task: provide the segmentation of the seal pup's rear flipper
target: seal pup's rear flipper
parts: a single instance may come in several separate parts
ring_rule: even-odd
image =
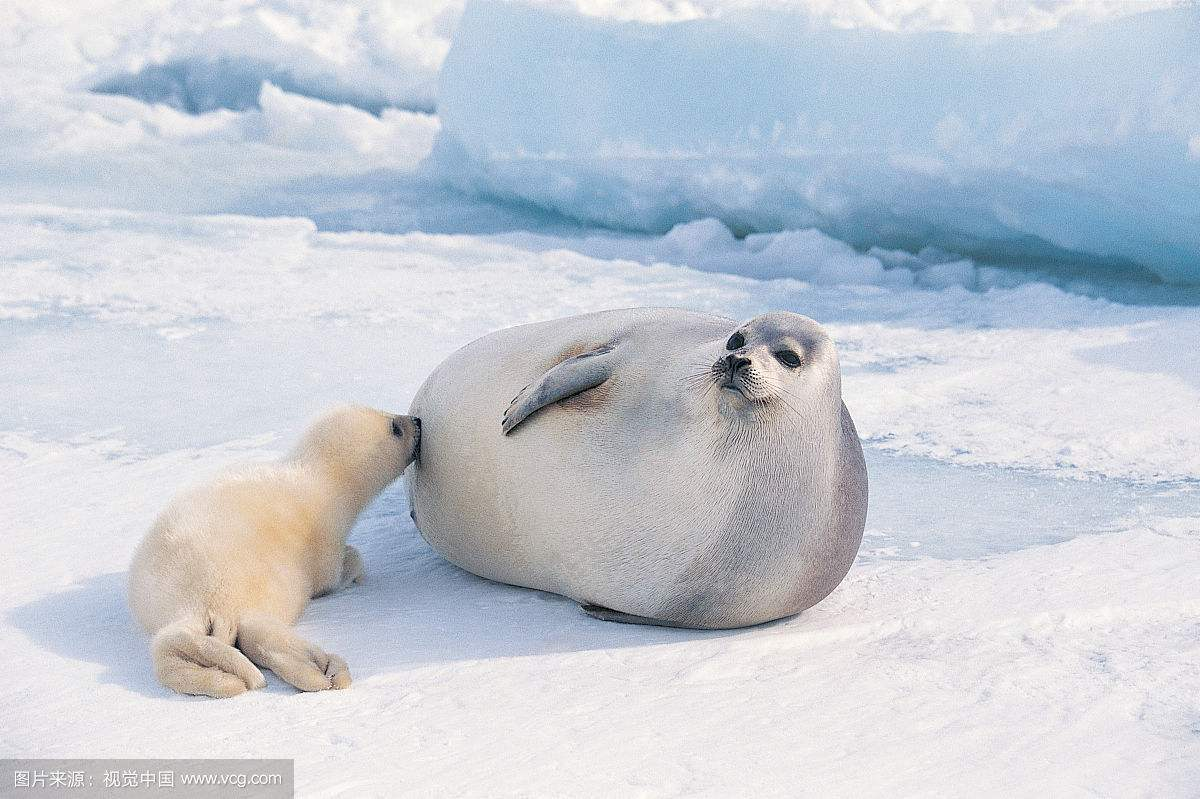
[[[502,420],[502,432],[507,435],[528,417],[547,406],[601,385],[612,375],[615,367],[612,346],[605,345],[562,362],[545,373],[542,378],[526,387],[512,400]]]

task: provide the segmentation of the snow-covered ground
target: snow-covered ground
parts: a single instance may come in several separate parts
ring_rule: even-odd
[[[269,756],[294,758],[300,795],[865,796],[932,795],[1193,796],[1200,781],[1200,298],[1192,287],[1125,283],[1076,263],[1070,271],[1013,270],[951,252],[853,247],[814,229],[766,230],[738,240],[717,220],[697,219],[658,236],[599,230],[566,206],[498,197],[439,144],[437,77],[462,9],[457,4],[188,2],[7,5],[0,9],[0,487],[0,643],[9,675],[0,691],[0,756]],[[781,307],[822,319],[840,344],[846,401],[864,438],[872,484],[867,532],[859,560],[833,596],[802,616],[742,632],[699,632],[613,625],[590,619],[568,600],[476,579],[441,560],[419,539],[398,486],[371,506],[351,537],[366,558],[367,582],[311,604],[301,631],[349,661],[355,681],[350,691],[300,695],[270,676],[268,689],[221,702],[176,697],[153,682],[145,643],[124,607],[124,574],[135,543],[172,493],[231,462],[278,455],[315,411],[347,399],[401,411],[435,363],[466,341],[500,326],[611,307],[672,304],[744,317]],[[1123,3],[811,3],[818,14],[877,29],[1032,30],[1128,12]],[[568,5],[600,21],[720,20],[752,3],[580,2]]]

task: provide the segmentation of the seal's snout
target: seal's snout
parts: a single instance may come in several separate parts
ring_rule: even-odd
[[[393,435],[401,439],[410,438],[412,443],[411,457],[415,459],[419,452],[421,433],[421,420],[413,416],[397,415],[392,418],[391,427]]]
[[[421,420],[417,417],[401,415],[397,415],[392,418],[392,433],[398,436],[403,436],[409,433],[418,434],[421,429]]]
[[[747,396],[745,383],[749,375],[749,369],[752,365],[751,359],[742,354],[736,353],[732,353],[718,359],[712,368],[719,385],[724,389],[728,389]]]

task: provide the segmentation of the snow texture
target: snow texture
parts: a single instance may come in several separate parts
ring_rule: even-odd
[[[655,25],[587,19],[514,4],[477,2],[468,6],[442,70],[438,110],[444,125],[438,155],[465,191],[525,201],[575,219],[624,230],[662,233],[676,224],[711,215],[738,232],[815,227],[860,248],[934,246],[993,263],[1030,263],[1129,274],[1179,283],[1200,283],[1200,55],[1200,8],[1193,4],[1096,23],[1017,35],[839,29],[808,16],[766,13]]]
[[[1131,276],[1188,279],[1169,265],[1194,241],[1180,225],[1200,149],[1193,61],[1178,49],[1193,7],[1133,15],[1151,3],[900,0],[576,0],[547,7],[472,6],[458,30],[461,3],[204,0],[0,4],[0,533],[0,645],[9,666],[0,697],[0,756],[269,756],[295,758],[299,796],[1192,796],[1200,775],[1200,399],[1200,309],[1194,289],[1127,280]],[[349,691],[299,695],[280,682],[225,702],[177,697],[153,682],[146,642],[125,608],[125,573],[135,545],[170,496],[230,463],[280,455],[315,413],[344,400],[403,411],[425,376],[456,347],[499,327],[598,309],[669,304],[744,318],[775,308],[819,318],[839,343],[846,401],[862,433],[872,486],[866,539],[848,578],[825,602],[797,617],[746,631],[704,632],[621,626],[592,620],[563,598],[487,582],[446,564],[416,534],[400,486],[387,490],[354,528],[368,581],[310,605],[299,631],[349,661],[355,682]],[[851,98],[823,90],[807,121],[887,123],[854,129],[841,155],[809,141],[834,172],[816,177],[804,152],[770,143],[765,119],[810,91],[788,72],[823,58],[861,69]],[[943,124],[957,86],[994,87],[995,64],[1042,71],[1034,85],[1048,115],[1001,136],[1022,87],[977,94],[959,126]],[[902,97],[874,106],[887,54],[901,96],[920,78],[945,106],[925,115]],[[879,198],[899,184],[913,188],[895,207],[930,216],[870,234]],[[961,230],[999,225],[1024,238],[973,240]],[[1052,107],[1070,79],[1082,80],[1070,112]],[[488,126],[464,103],[473,98],[497,106]],[[667,89],[687,57],[698,78]],[[1175,64],[1175,82],[1151,88],[1157,69]],[[782,136],[817,131],[788,116]],[[1107,114],[1133,98],[1119,131]],[[710,79],[718,51],[729,85]],[[1021,217],[986,217],[1008,201]],[[568,42],[552,62],[539,47]],[[863,158],[873,146],[900,160]],[[495,93],[510,78],[508,107]]]
[[[402,787],[433,795],[794,795],[798,789],[820,794],[889,796],[951,789],[990,794],[1185,795],[1199,777],[1199,541],[1200,364],[1180,342],[1196,337],[1198,310],[1122,307],[1034,284],[988,291],[827,287],[789,279],[759,280],[468,236],[320,233],[308,220],[205,217],[23,206],[0,209],[4,373],[10,401],[0,408],[0,522],[16,555],[2,560],[0,643],[14,663],[0,711],[0,754],[295,756],[300,795],[391,795]],[[350,691],[300,696],[272,678],[267,690],[225,702],[177,698],[152,682],[145,642],[124,608],[124,571],[135,544],[170,494],[232,462],[279,454],[315,411],[345,398],[403,410],[427,371],[457,346],[494,327],[598,309],[645,304],[681,305],[744,317],[772,307],[800,310],[826,320],[842,348],[846,399],[866,439],[873,494],[864,549],[846,581],[826,602],[799,617],[745,632],[712,633],[617,626],[589,619],[566,599],[485,582],[446,564],[417,537],[398,486],[379,498],[351,536],[366,558],[368,582],[312,604],[300,631],[348,659],[356,681]]]

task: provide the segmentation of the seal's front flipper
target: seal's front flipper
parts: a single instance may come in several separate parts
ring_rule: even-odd
[[[502,432],[507,435],[527,418],[546,406],[563,400],[599,386],[609,379],[615,367],[612,355],[613,347],[605,345],[562,362],[545,373],[542,378],[523,389],[512,401],[502,420]]]
[[[589,615],[600,620],[621,623],[671,627],[686,627],[669,621],[630,614],[593,604],[580,603],[582,610]]]

